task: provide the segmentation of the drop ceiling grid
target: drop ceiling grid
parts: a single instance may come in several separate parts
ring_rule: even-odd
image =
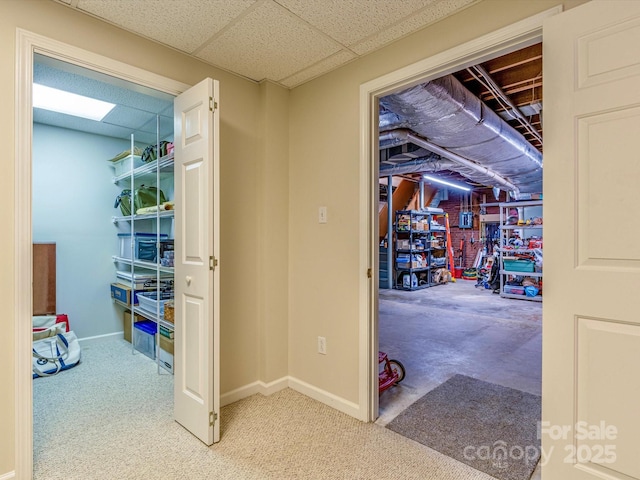
[[[341,45],[304,22],[276,3],[269,1],[259,5],[236,22],[233,27],[225,30],[208,45],[195,55],[201,59],[258,81],[266,78],[275,80],[284,78],[325,58],[332,55],[342,49]]]
[[[275,0],[304,20],[346,46],[352,45],[384,29],[391,24],[407,18],[412,14],[433,2],[435,0],[404,0],[400,2],[385,0],[369,0],[365,3],[358,0],[324,0],[320,2],[310,2],[306,0]]]
[[[359,55],[367,54],[407,35],[425,27],[455,13],[481,0],[435,0],[422,10],[393,25],[356,44],[351,46],[352,50]]]
[[[334,69],[352,60],[357,57],[353,52],[346,50],[341,50],[333,55],[325,58],[313,65],[283,79],[278,82],[288,88],[292,88]]]
[[[221,30],[234,19],[254,4],[256,0],[138,0],[78,0],[78,9],[96,16],[128,30],[189,53],[197,49],[202,43]]]

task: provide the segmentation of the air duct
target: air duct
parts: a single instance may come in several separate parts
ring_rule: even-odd
[[[443,170],[449,170],[454,171],[478,183],[499,186],[504,189],[513,191],[517,195],[519,191],[518,187],[496,173],[485,167],[446,150],[417,136],[409,130],[405,129],[390,130],[380,135],[380,148],[386,148],[408,143],[412,143],[432,152],[430,156],[395,165],[380,164],[380,176],[404,174],[409,173],[435,172]]]
[[[405,140],[397,137],[393,141],[390,131],[408,125],[407,140],[432,151],[456,163],[456,167],[451,169],[478,183],[509,190],[529,193],[542,192],[542,154],[536,149],[518,132],[470,92],[452,74],[382,98],[379,102],[387,114],[380,133],[382,149],[394,141],[400,144]],[[397,124],[389,121],[394,118],[392,114],[397,115]]]

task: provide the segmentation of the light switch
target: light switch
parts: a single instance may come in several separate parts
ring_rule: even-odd
[[[318,219],[319,223],[324,224],[322,223],[327,223],[327,208],[326,206],[323,206],[319,207],[319,215]]]

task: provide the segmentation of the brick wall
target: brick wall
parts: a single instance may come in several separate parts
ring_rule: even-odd
[[[469,206],[468,193],[449,189],[448,200],[440,202],[439,207],[449,214],[454,259],[455,267],[460,266],[461,244],[462,240],[464,252],[462,266],[464,268],[469,268],[473,266],[478,251],[483,249],[484,245],[481,241],[484,232],[480,232],[480,223],[479,219],[480,209],[480,203],[483,203],[483,198],[486,198],[486,203],[496,203],[506,201],[506,194],[501,191],[500,200],[496,200],[491,189],[478,189],[471,194],[472,199],[471,206]],[[466,211],[470,210],[473,214],[473,228],[459,228],[459,215],[462,208],[462,194],[467,196],[467,206]],[[495,213],[499,213],[499,208],[497,207],[487,207],[486,213],[490,214]]]

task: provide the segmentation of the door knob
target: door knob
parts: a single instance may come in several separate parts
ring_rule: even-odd
[[[192,278],[191,276],[186,276],[185,278],[187,286],[191,284]]]

